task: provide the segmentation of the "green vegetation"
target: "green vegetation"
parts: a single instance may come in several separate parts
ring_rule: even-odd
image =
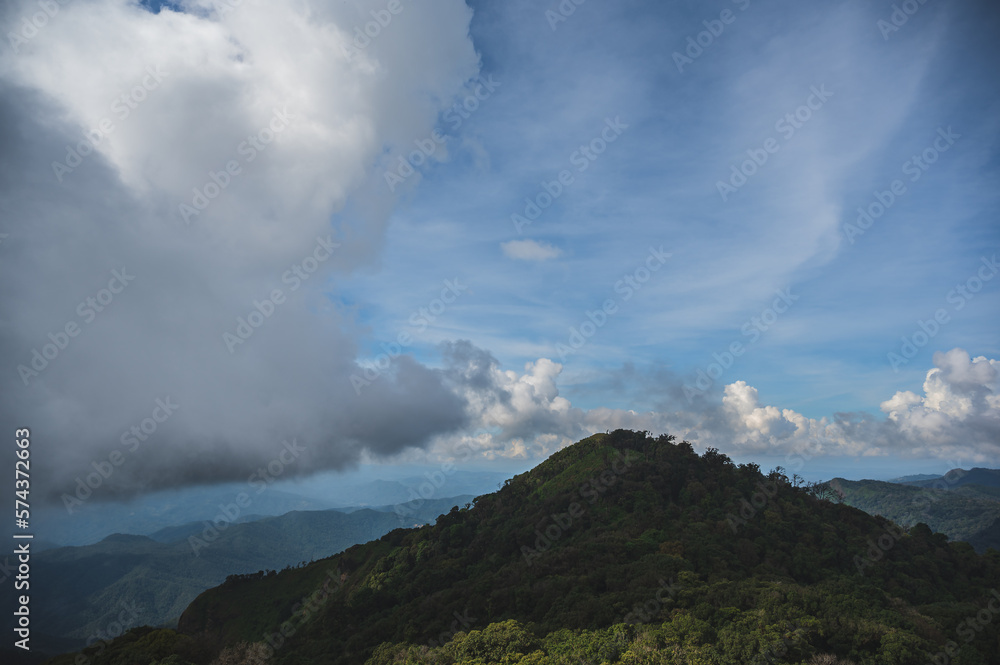
[[[945,534],[949,539],[980,542],[977,535],[985,531],[1000,515],[1000,488],[973,484],[961,484],[957,482],[947,487],[955,489],[934,489],[932,485],[898,484],[872,480],[850,481],[838,478],[820,486],[830,488],[842,495],[844,503],[874,515],[882,516],[904,527],[911,527],[918,523],[925,523],[934,531]]]
[[[425,501],[405,515],[366,509],[348,513],[336,511],[295,512],[241,524],[219,523],[220,529],[207,531],[207,522],[164,529],[152,538],[117,534],[94,545],[53,549],[36,555],[32,562],[39,574],[31,582],[44,602],[37,608],[38,626],[43,626],[47,637],[76,639],[78,646],[93,635],[100,639],[117,636],[126,628],[143,625],[161,626],[173,623],[200,593],[223,582],[229,575],[254,572],[273,567],[297,566],[379,537],[396,528],[429,522],[458,503],[464,505],[472,496]]]
[[[428,663],[703,664],[785,663],[821,665],[924,665],[948,647],[950,664],[1000,665],[1000,615],[986,610],[1000,581],[1000,552],[980,556],[967,543],[953,543],[921,524],[904,533],[882,518],[816,497],[817,490],[794,485],[778,469],[764,476],[755,464],[737,466],[713,449],[698,457],[688,443],[621,430],[584,439],[463,510],[456,508],[429,527],[395,530],[379,539],[301,568],[253,579],[236,578],[199,596],[181,617],[170,656],[140,650],[138,637],[113,642],[103,653],[89,656],[94,665],[206,664],[252,653],[271,665]],[[965,623],[985,614],[990,618],[972,630]],[[54,658],[53,665],[69,665],[74,656]]]

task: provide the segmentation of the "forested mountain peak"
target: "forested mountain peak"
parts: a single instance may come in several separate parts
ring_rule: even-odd
[[[778,470],[764,475],[755,464],[738,465],[712,448],[700,457],[688,442],[622,430],[590,437],[556,453],[533,470],[510,479],[502,488],[419,529],[402,529],[303,568],[274,575],[236,578],[199,596],[182,616],[177,632],[136,630],[115,642],[95,663],[106,655],[129,653],[133,663],[202,663],[217,657],[276,663],[561,663],[722,663],[783,662],[924,663],[948,647],[968,663],[997,663],[997,622],[985,621],[966,642],[959,623],[987,608],[1000,575],[1000,553],[979,556],[966,543],[953,543],[919,523],[907,532],[885,520],[819,497]]]

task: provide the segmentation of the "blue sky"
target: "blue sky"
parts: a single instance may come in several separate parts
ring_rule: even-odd
[[[997,139],[1000,134],[995,5],[984,3],[906,3],[913,15],[895,14],[893,3],[638,2],[413,2],[265,3],[82,1],[63,6],[34,31],[23,32],[28,0],[4,8],[0,82],[4,90],[3,279],[13,286],[3,302],[4,423],[33,421],[56,463],[39,474],[54,498],[122,445],[122,437],[168,395],[182,406],[106,482],[108,496],[242,479],[295,435],[307,448],[300,474],[347,471],[358,464],[435,465],[471,450],[470,467],[526,468],[590,433],[620,427],[672,433],[744,460],[798,461],[802,475],[865,477],[1000,464],[1000,308]],[[75,314],[124,264],[136,279],[92,323]],[[84,332],[39,360],[53,334],[73,322]],[[859,207],[878,217],[858,227]],[[293,266],[310,279],[287,279]]]
[[[616,281],[640,265],[650,246],[666,248],[673,258],[585,347],[565,361],[559,388],[576,406],[654,409],[661,404],[654,374],[668,371],[689,382],[734,341],[751,342],[740,328],[771,305],[776,290],[787,289],[799,299],[720,378],[725,383],[740,379],[758,388],[764,400],[818,419],[839,411],[879,412],[879,404],[899,390],[920,391],[934,352],[960,347],[977,356],[997,357],[997,283],[989,282],[958,312],[946,296],[956,285],[965,283],[998,247],[996,177],[997,91],[988,63],[995,52],[987,28],[996,17],[984,7],[927,4],[886,40],[876,22],[891,15],[891,6],[841,2],[818,15],[815,7],[671,4],[590,2],[551,29],[542,3],[512,3],[476,10],[471,31],[484,67],[502,85],[449,139],[450,160],[420,170],[421,178],[395,215],[379,270],[346,286],[351,302],[369,302],[361,313],[375,340],[393,339],[413,311],[449,276],[464,276],[472,292],[448,311],[417,354],[434,363],[434,342],[463,336],[490,350],[506,368],[516,368],[541,356],[557,359],[556,346],[613,292]],[[577,180],[536,220],[517,234],[509,218],[567,167]],[[620,117],[630,128],[582,174],[569,162],[572,152],[599,133],[607,117]],[[716,185],[771,137],[780,148],[725,202]],[[915,357],[893,369],[888,356],[941,308],[950,320]],[[681,73],[671,56],[727,8],[735,18]],[[906,190],[870,228],[855,236],[846,229],[897,179]],[[560,255],[546,261],[517,261],[504,256],[502,243],[526,239],[554,246]],[[815,86],[833,93],[798,129],[777,131],[776,122],[805,104]],[[932,148],[942,128],[955,142],[915,178],[912,157]],[[646,378],[619,389],[602,385],[626,366]]]

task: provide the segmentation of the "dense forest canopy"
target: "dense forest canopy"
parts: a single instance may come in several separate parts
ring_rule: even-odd
[[[777,469],[765,475],[753,464],[737,465],[714,449],[699,456],[687,441],[620,430],[591,437],[556,453],[536,468],[513,478],[498,491],[441,516],[433,526],[396,530],[379,539],[298,569],[256,579],[234,579],[197,597],[182,617],[177,630],[136,629],[116,641],[83,652],[93,665],[168,665],[250,662],[296,665],[306,663],[687,663],[847,663],[879,665],[1000,663],[1000,552],[978,555],[969,544],[950,542],[921,523],[907,529],[824,497],[822,489],[806,487]],[[53,665],[69,665],[75,656],[54,658]]]

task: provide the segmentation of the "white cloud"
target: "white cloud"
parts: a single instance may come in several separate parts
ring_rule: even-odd
[[[924,395],[920,396],[908,391],[900,392],[881,404],[881,409],[906,437],[907,442],[916,454],[947,455],[963,454],[977,460],[995,459],[1000,451],[1000,375],[997,361],[980,356],[973,360],[964,349],[957,348],[945,353],[935,353],[933,359],[936,367],[928,371],[923,386]]]
[[[431,133],[438,118],[478,72],[480,61],[468,33],[472,10],[461,0],[408,3],[369,45],[345,58],[344,47],[385,3],[375,0],[346,3],[246,0],[231,12],[150,13],[131,0],[67,2],[29,42],[0,52],[0,113],[4,118],[0,170],[7,174],[0,197],[9,202],[4,229],[18,245],[0,261],[0,282],[19,285],[5,300],[0,345],[5,351],[0,423],[33,422],[41,454],[61,463],[49,466],[44,492],[64,493],[118,447],[122,432],[148,416],[156,398],[170,397],[181,408],[105,482],[102,491],[128,491],[240,478],[280,452],[282,439],[296,436],[309,452],[289,473],[350,466],[364,450],[387,456],[456,428],[464,422],[464,405],[443,386],[440,374],[404,357],[389,376],[356,395],[350,385],[359,343],[353,321],[329,305],[330,273],[346,274],[377,259],[396,200],[383,181],[381,169]],[[109,271],[124,266],[136,279],[91,325],[77,316],[77,303],[107,284]],[[16,369],[70,321],[83,329],[26,387]],[[278,288],[286,298],[232,355],[222,339]],[[312,260],[317,239],[332,234],[342,247],[297,289],[282,277],[293,266]],[[114,128],[59,182],[51,165],[104,121]],[[187,226],[178,209],[216,179],[225,182],[227,161],[239,168]],[[38,9],[34,0],[23,0],[0,16],[5,34]],[[146,87],[130,98],[133,107],[114,104],[146,80]],[[286,126],[271,125],[276,110],[290,117]],[[212,3],[192,0],[181,5],[192,10]],[[349,206],[347,220],[334,217]]]
[[[556,258],[563,253],[560,249],[546,243],[534,241],[530,239],[524,240],[514,240],[500,244],[505,256],[514,260],[537,261],[542,261]]]
[[[626,428],[670,433],[705,447],[715,447],[726,453],[771,455],[834,456],[883,456],[924,457],[996,463],[1000,458],[1000,388],[996,361],[980,357],[972,360],[962,348],[934,355],[935,368],[928,372],[923,396],[901,391],[881,405],[887,416],[883,421],[867,415],[842,414],[813,420],[793,410],[760,404],[758,390],[741,380],[726,386],[720,404],[706,403],[700,410],[647,412],[605,408],[581,410],[559,395],[557,382],[563,366],[543,358],[526,366],[523,374],[500,370],[488,354],[476,355],[470,344],[464,350],[464,359],[476,357],[480,362],[463,365],[489,369],[473,382],[469,371],[457,372],[465,377],[463,393],[470,405],[470,427],[478,431],[477,440],[463,440],[489,456],[542,457],[571,442],[606,429]]]

